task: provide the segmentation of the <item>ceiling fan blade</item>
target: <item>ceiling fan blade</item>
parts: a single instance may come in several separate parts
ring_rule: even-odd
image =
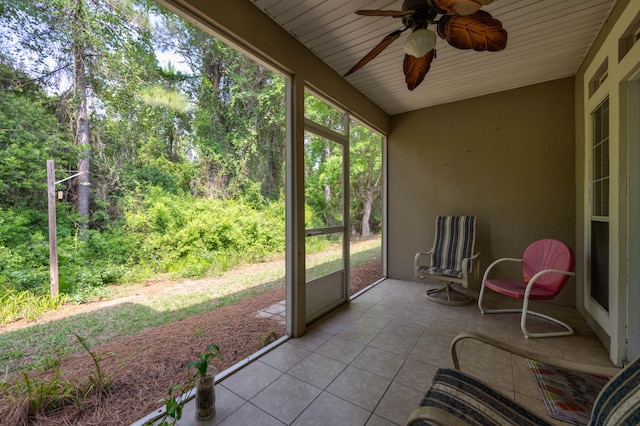
[[[452,46],[461,49],[472,49],[476,51],[499,51],[506,48],[508,35],[502,24],[499,20],[495,19],[487,12],[480,10],[473,14],[465,16],[451,15],[442,16],[438,24],[438,33],[440,37],[444,39]]]
[[[397,30],[389,34],[357,63],[348,71],[344,74],[344,78],[345,77],[353,73],[364,66],[378,55],[387,47],[401,35],[401,34],[406,28],[402,30]]]
[[[454,14],[463,16],[472,14],[478,11],[483,6],[491,3],[495,0],[432,0],[436,7],[448,14]]]
[[[401,11],[387,10],[359,10],[354,13],[359,15],[368,16],[382,16],[399,17],[409,15],[415,13],[415,10],[405,10]]]
[[[405,81],[409,90],[411,91],[421,84],[430,68],[431,63],[435,56],[435,48],[420,58],[417,58],[411,55],[405,54],[403,64],[403,69],[405,76]]]

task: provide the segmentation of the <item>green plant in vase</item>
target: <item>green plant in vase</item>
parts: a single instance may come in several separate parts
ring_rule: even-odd
[[[171,426],[176,425],[177,421],[181,419],[182,415],[182,404],[178,401],[178,397],[173,396],[173,392],[178,391],[178,394],[182,394],[180,385],[172,385],[169,389],[166,397],[165,397],[159,401],[165,404],[165,411],[163,416],[157,426]],[[143,426],[153,426],[153,421],[149,421]]]
[[[195,376],[196,382],[196,419],[201,420],[206,420],[212,418],[215,414],[215,367],[209,367],[210,360],[217,358],[222,359],[219,346],[211,344],[206,347],[205,352],[197,355],[198,359],[189,363],[189,368],[196,368]]]

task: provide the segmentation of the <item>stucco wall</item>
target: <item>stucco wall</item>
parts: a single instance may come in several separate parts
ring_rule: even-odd
[[[439,215],[474,215],[479,218],[475,250],[481,252],[481,272],[497,257],[519,257],[526,246],[536,239],[550,237],[562,240],[574,249],[575,235],[574,83],[572,77],[550,82],[402,114],[392,117],[388,148],[388,273],[391,278],[413,279],[413,257],[416,252],[430,248],[433,242],[435,217]],[[557,302],[573,306],[575,300],[575,280],[571,279]],[[514,275],[513,269],[504,272]]]

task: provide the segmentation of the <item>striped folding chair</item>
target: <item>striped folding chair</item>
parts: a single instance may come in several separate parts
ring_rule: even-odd
[[[436,218],[434,243],[432,248],[424,253],[416,253],[414,260],[415,275],[417,279],[432,278],[442,282],[442,287],[426,290],[426,296],[429,300],[439,303],[454,305],[468,304],[474,300],[470,296],[453,288],[452,284],[457,283],[468,289],[470,275],[473,271],[476,281],[478,277],[480,253],[474,253],[476,217],[472,216],[440,216]],[[421,264],[422,256],[429,256],[431,262],[427,265]]]

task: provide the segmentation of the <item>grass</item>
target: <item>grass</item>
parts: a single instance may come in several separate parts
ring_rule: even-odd
[[[173,322],[277,288],[284,288],[284,261],[267,265],[259,264],[233,269],[223,276],[205,280],[187,280],[163,293],[148,297],[126,299],[120,303],[93,311],[75,315],[13,331],[0,334],[0,375],[53,366],[59,359],[81,349],[76,334],[81,336],[94,347],[112,340],[137,334],[145,329]],[[380,257],[380,239],[373,239],[351,244],[351,268],[366,264]],[[307,268],[314,274],[323,274],[336,269],[336,264],[342,261],[339,247],[309,256]]]
[[[342,253],[341,248],[334,246],[331,250],[324,250],[322,253],[306,255],[306,277],[307,281],[312,280],[336,271],[342,269]],[[376,238],[362,241],[351,245],[350,267],[353,268],[370,263],[381,257],[380,239]]]
[[[23,318],[27,320],[34,320],[49,310],[55,309],[67,302],[67,298],[64,294],[59,294],[53,297],[46,295],[37,295],[29,291],[16,292],[9,290],[3,290],[5,291],[0,297],[0,318],[5,322],[10,322]]]

